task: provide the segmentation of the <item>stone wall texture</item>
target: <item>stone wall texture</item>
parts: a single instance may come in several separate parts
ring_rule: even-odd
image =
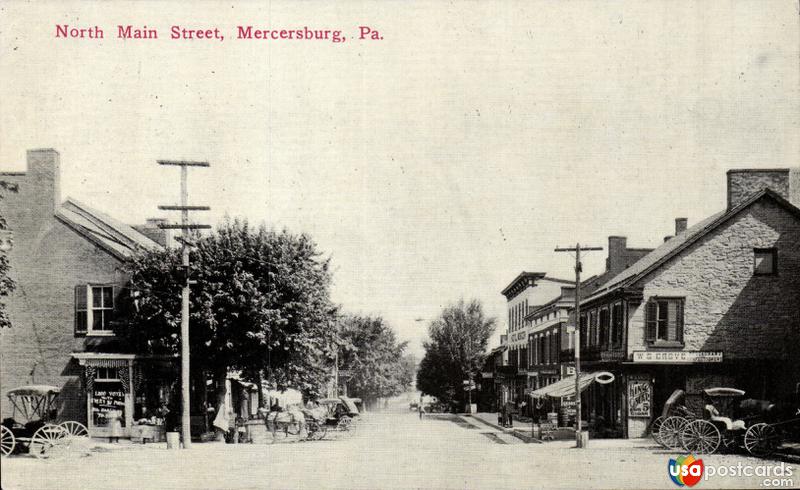
[[[629,328],[628,353],[649,349],[644,340],[644,304],[650,296],[685,296],[684,349],[692,351],[723,351],[725,360],[750,359],[764,359],[793,361],[797,364],[800,339],[800,219],[770,198],[765,197],[746,209],[641,280],[637,285],[643,287],[644,302],[632,311]],[[777,275],[753,275],[754,248],[773,248],[777,249]]]

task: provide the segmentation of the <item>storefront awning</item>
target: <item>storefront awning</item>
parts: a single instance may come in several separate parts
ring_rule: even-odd
[[[534,398],[543,398],[547,397],[556,398],[571,396],[575,396],[575,377],[571,376],[534,391],[530,395]],[[595,380],[597,373],[582,373],[580,377],[580,390],[583,391]]]

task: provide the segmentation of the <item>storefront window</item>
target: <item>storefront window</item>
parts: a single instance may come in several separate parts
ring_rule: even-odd
[[[120,427],[125,427],[125,393],[119,375],[117,368],[97,367],[93,388],[91,408],[92,416],[92,422],[94,427],[105,427],[113,429],[116,424]]]

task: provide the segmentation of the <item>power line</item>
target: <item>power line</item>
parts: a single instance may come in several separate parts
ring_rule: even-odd
[[[579,242],[575,247],[556,247],[554,252],[575,252],[575,264],[574,268],[576,276],[575,283],[575,308],[574,319],[575,335],[574,339],[575,381],[576,417],[575,423],[576,439],[576,444],[579,449],[585,447],[582,437],[581,418],[580,363],[580,293],[581,289],[580,276],[582,269],[582,265],[580,257],[581,251],[599,251],[604,249],[601,247],[593,247],[581,246]]]
[[[208,162],[169,160],[157,160],[158,165],[179,166],[181,171],[180,177],[181,199],[180,205],[176,206],[171,205],[159,206],[161,210],[179,210],[181,214],[181,224],[159,224],[160,229],[181,229],[181,241],[182,267],[185,281],[182,290],[181,327],[181,380],[182,402],[182,436],[184,449],[189,449],[191,445],[190,400],[190,362],[189,321],[190,289],[191,280],[190,273],[189,235],[192,230],[209,229],[210,225],[189,223],[189,211],[207,211],[211,209],[206,206],[188,206],[188,189],[187,184],[189,167],[210,167]]]

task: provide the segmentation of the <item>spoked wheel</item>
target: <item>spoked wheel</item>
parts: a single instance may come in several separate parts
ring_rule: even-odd
[[[70,437],[88,437],[89,435],[87,428],[82,424],[78,422],[74,421],[67,421],[60,424],[59,423],[60,427],[64,428],[67,432]]]
[[[287,423],[285,431],[289,434],[294,435],[298,435],[300,432],[300,425],[298,422],[295,421]]]
[[[348,416],[342,416],[339,420],[337,424],[337,429],[341,431],[348,431],[351,429],[352,425],[352,419]]]
[[[15,438],[13,433],[10,429],[5,426],[0,426],[0,454],[3,456],[7,456],[13,452],[16,444]]]
[[[713,424],[706,420],[696,420],[688,423],[682,434],[681,438],[683,448],[687,451],[694,454],[713,454],[718,448],[722,441],[722,436],[718,428]]]
[[[657,442],[663,446],[670,449],[675,449],[681,447],[681,435],[688,421],[684,418],[679,416],[672,416],[665,418],[658,430]]]
[[[46,424],[35,432],[31,440],[29,448],[29,452],[38,458],[57,458],[65,456],[71,442],[67,430],[58,425]]]
[[[321,424],[317,424],[316,431],[315,429],[314,436],[315,440],[323,440],[325,437],[327,433],[327,426],[323,423],[319,423]]]
[[[652,438],[654,439],[656,443],[661,444],[658,437],[660,428],[665,418],[664,416],[660,416],[655,419],[651,425],[650,430]]]
[[[774,452],[780,444],[779,434],[773,426],[765,423],[758,423],[750,427],[746,432],[744,438],[744,445],[746,450],[753,456],[768,456]]]

